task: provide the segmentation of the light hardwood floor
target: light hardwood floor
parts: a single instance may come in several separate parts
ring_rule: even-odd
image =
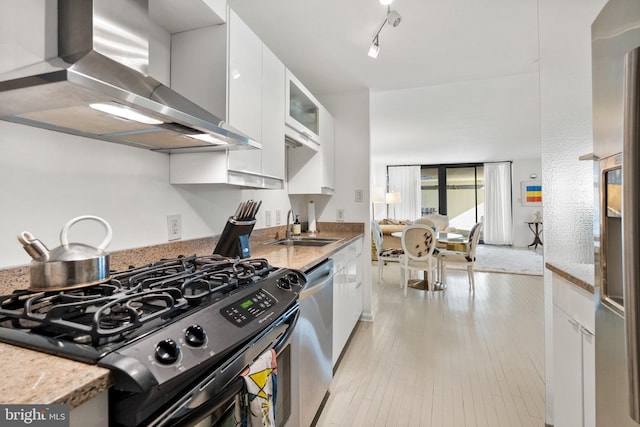
[[[448,290],[431,294],[410,288],[407,299],[402,297],[397,263],[385,266],[385,277],[389,283],[383,287],[374,286],[379,303],[374,323],[360,322],[339,364],[331,385],[329,398],[317,423],[317,427],[338,426],[378,426],[397,427],[402,426],[439,427],[462,426],[544,427],[543,322],[543,276],[531,276],[475,272],[475,295],[469,293],[466,271],[448,271]],[[377,265],[373,262],[372,278],[377,279]]]

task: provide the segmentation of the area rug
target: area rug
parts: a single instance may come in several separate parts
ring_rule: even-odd
[[[543,258],[541,249],[535,250],[524,248],[514,248],[510,246],[498,246],[482,244],[477,247],[474,271],[481,272],[491,272],[530,275],[543,275]],[[447,269],[466,269],[466,266],[451,264],[447,264]]]

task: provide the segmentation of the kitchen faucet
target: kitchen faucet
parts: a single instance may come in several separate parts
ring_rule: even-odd
[[[286,240],[291,240],[292,238],[292,230],[290,224],[290,218],[292,214],[292,210],[290,209],[287,214],[286,231]]]

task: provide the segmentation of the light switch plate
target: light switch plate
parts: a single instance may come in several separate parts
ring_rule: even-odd
[[[340,222],[344,221],[344,209],[337,209],[336,212],[336,221]]]
[[[271,216],[271,211],[269,210],[265,210],[265,226],[269,227],[270,226],[271,226],[272,217]]]
[[[355,202],[359,203],[362,202],[363,202],[363,190],[359,189],[360,190],[355,190]]]
[[[276,210],[275,213],[275,224],[277,225],[281,224],[281,210]]]

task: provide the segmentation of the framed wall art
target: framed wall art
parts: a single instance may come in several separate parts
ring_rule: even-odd
[[[522,206],[542,206],[542,186],[541,181],[521,181],[521,196]]]

